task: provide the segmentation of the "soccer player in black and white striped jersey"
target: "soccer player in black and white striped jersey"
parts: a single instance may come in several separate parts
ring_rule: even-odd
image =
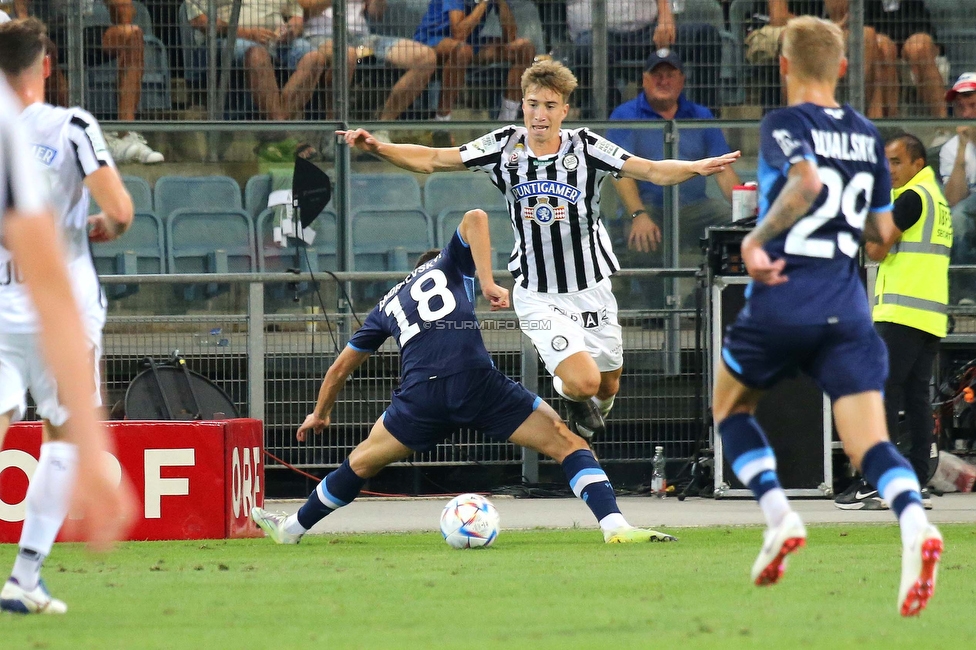
[[[433,148],[416,145],[381,143],[363,129],[339,132],[350,145],[375,154],[402,168],[423,173],[468,169],[485,171],[507,199],[516,242],[508,267],[516,281],[512,302],[525,332],[531,338],[553,379],[555,390],[569,401],[571,427],[586,439],[603,429],[603,422],[618,390],[623,358],[621,330],[609,278],[619,267],[599,211],[601,184],[608,174],[668,185],[721,172],[738,159],[739,152],[697,161],[652,161],[634,156],[587,129],[560,129],[569,109],[568,99],[578,83],[571,71],[558,62],[545,60],[534,63],[522,76],[524,126],[506,126],[456,148]]]
[[[59,151],[31,142],[37,137],[23,117],[25,109],[43,100],[45,78],[51,67],[45,55],[45,27],[34,18],[0,24],[0,138],[0,442],[10,422],[24,414],[25,392],[29,389],[45,422],[45,441],[25,499],[26,511],[15,569],[0,591],[0,610],[21,613],[64,614],[66,604],[51,597],[39,575],[42,562],[49,552],[73,497],[81,515],[88,515],[87,535],[100,543],[113,539],[121,532],[132,502],[127,480],[119,489],[109,479],[103,457],[109,446],[105,429],[97,422],[94,371],[86,344],[90,313],[80,314],[79,302],[87,297],[79,277],[85,271],[77,262],[77,239],[87,240],[89,223],[94,227],[92,236],[108,236],[105,230],[120,231],[104,215],[91,221],[87,216],[88,193],[76,187],[74,192],[53,178],[58,196],[41,189],[51,179],[38,168],[36,160],[58,158]],[[82,211],[67,210],[53,219],[48,205],[59,207],[70,197],[85,199]],[[70,154],[73,172],[82,165],[77,148],[67,141],[57,146],[62,158]],[[119,180],[119,186],[131,208],[131,200]],[[77,216],[78,228],[67,225]]]

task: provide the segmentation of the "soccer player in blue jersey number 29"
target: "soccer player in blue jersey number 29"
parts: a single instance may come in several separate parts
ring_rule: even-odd
[[[785,29],[780,69],[786,85],[789,107],[769,113],[761,122],[759,171],[760,199],[759,224],[742,242],[742,257],[752,278],[743,310],[727,330],[714,387],[713,411],[726,456],[738,478],[754,492],[768,523],[763,546],[751,574],[756,585],[773,585],[783,574],[787,555],[805,545],[806,530],[798,514],[793,511],[777,478],[775,455],[753,414],[764,389],[799,369],[814,378],[831,399],[836,426],[848,457],[898,514],[903,545],[902,570],[897,606],[902,616],[918,615],[934,592],[937,566],[944,543],[938,530],[929,523],[921,503],[920,486],[910,464],[888,440],[882,394],[888,371],[886,349],[873,327],[865,290],[859,279],[857,255],[862,233],[869,242],[891,240],[891,183],[881,138],[873,125],[849,106],[838,104],[834,96],[838,79],[846,70],[843,32],[834,24],[812,17],[792,19]]]
[[[508,290],[496,284],[492,277],[488,215],[482,210],[467,211],[458,229],[443,251],[432,251],[422,256],[415,270],[385,295],[331,366],[322,382],[315,408],[296,433],[300,442],[311,432],[319,433],[330,425],[330,415],[339,392],[349,375],[392,336],[401,350],[401,382],[384,414],[376,422],[367,438],[355,448],[341,466],[323,479],[296,515],[287,516],[253,508],[251,518],[277,543],[298,543],[305,532],[330,513],[354,500],[369,478],[391,463],[432,448],[459,427],[471,427],[493,440],[506,440],[548,455],[560,463],[575,494],[585,502],[599,522],[606,543],[673,541],[673,536],[630,526],[618,509],[612,486],[584,440],[570,432],[552,407],[495,368],[482,339],[474,309],[474,282],[476,276],[493,311],[509,307]]]

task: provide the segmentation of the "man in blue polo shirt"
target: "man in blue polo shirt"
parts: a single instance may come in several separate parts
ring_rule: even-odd
[[[662,47],[647,59],[642,80],[643,91],[634,99],[618,106],[610,116],[610,120],[714,119],[714,115],[704,106],[689,101],[683,94],[685,80],[680,59],[673,51]],[[697,266],[700,257],[699,240],[707,226],[731,219],[731,207],[727,201],[709,198],[706,194],[706,179],[698,176],[679,185],[680,219],[681,266]],[[614,182],[626,213],[632,220],[628,248],[643,253],[657,251],[662,235],[664,188],[650,183],[621,178]],[[691,160],[725,154],[731,151],[720,128],[682,128],[679,132],[678,159]],[[664,159],[663,131],[656,129],[609,129],[606,138],[635,155],[653,160]],[[737,173],[730,167],[714,176],[726,200],[731,200],[733,187],[741,182]]]

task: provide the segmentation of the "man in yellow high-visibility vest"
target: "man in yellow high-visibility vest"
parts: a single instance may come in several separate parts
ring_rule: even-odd
[[[891,216],[894,226],[891,237],[883,243],[865,243],[868,258],[880,262],[875,289],[873,316],[877,329],[888,349],[890,371],[884,394],[889,434],[896,439],[898,412],[904,408],[912,445],[909,458],[922,487],[928,482],[930,461],[934,451],[933,428],[929,390],[933,367],[940,340],[947,332],[948,270],[953,234],[950,209],[932,168],[927,164],[925,147],[915,135],[903,134],[891,140],[885,149],[891,170],[893,205]],[[875,488],[861,479],[834,501],[837,507],[844,509],[888,509]],[[932,508],[927,490],[923,489],[923,506]]]

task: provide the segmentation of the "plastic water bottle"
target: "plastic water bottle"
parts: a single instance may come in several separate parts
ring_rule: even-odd
[[[652,493],[655,497],[662,498],[666,497],[667,485],[665,470],[666,461],[663,454],[663,446],[655,446],[655,454],[652,461],[652,470],[651,487]]]

